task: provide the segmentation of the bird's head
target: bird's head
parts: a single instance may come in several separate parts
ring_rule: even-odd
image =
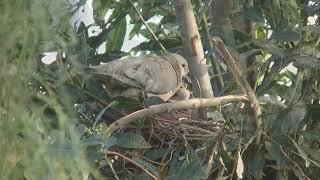
[[[169,53],[169,55],[173,57],[177,63],[179,68],[181,72],[181,76],[184,77],[186,77],[189,71],[188,64],[185,58],[178,54],[174,53]]]

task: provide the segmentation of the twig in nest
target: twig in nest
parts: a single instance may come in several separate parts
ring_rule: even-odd
[[[114,122],[107,128],[106,133],[109,136],[116,130],[120,128],[125,126],[127,124],[135,121],[142,118],[150,116],[156,114],[167,112],[174,110],[189,109],[193,109],[209,107],[216,106],[232,102],[245,101],[249,101],[247,100],[249,99],[244,96],[228,95],[230,96],[226,96],[214,98],[207,98],[209,99],[201,98],[191,99],[182,101],[172,102],[156,105],[152,106],[148,108],[137,111],[126,116]]]
[[[261,115],[262,115],[260,107],[257,99],[253,90],[240,69],[237,62],[240,62],[240,58],[239,60],[238,57],[233,57],[225,45],[221,38],[217,37],[213,37],[212,40],[217,49],[221,56],[227,64],[230,70],[237,81],[242,91],[249,98],[253,110],[254,118],[253,118],[255,126],[256,131],[258,131],[258,134],[255,140],[255,144],[259,144],[260,142],[261,131],[260,128],[262,121]]]
[[[133,164],[138,167],[151,177],[156,180],[159,180],[160,178],[156,176],[143,167],[143,166],[129,158],[119,153],[111,151],[107,151],[106,153],[107,155],[109,154],[119,156],[125,160]]]

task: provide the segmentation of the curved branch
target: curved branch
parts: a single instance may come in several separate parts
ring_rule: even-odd
[[[261,133],[260,131],[260,127],[262,123],[262,119],[261,115],[262,115],[261,109],[258,101],[253,90],[240,69],[238,64],[241,60],[236,57],[232,56],[228,49],[221,38],[217,37],[212,37],[212,41],[216,47],[221,56],[227,64],[230,70],[237,81],[242,91],[250,100],[252,109],[253,109],[253,114],[254,118],[253,118],[256,130],[259,131],[257,136],[256,139],[256,144],[259,144],[260,140]]]
[[[124,126],[129,123],[133,122],[136,120],[152,115],[160,113],[168,112],[174,110],[189,109],[204,108],[221,105],[222,104],[231,103],[229,102],[249,101],[248,97],[243,96],[229,95],[230,96],[226,96],[215,98],[209,98],[207,99],[203,98],[189,99],[189,100],[173,102],[156,105],[152,106],[148,108],[137,111],[126,116],[114,122],[110,125],[106,131],[106,134],[109,135],[116,130]]]
[[[138,163],[131,159],[119,153],[111,151],[107,151],[106,153],[107,155],[109,154],[117,156],[119,156],[125,160],[133,164],[138,167],[155,180],[159,180],[160,178],[150,172],[144,167]]]

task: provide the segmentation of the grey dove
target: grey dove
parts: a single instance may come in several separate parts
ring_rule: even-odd
[[[103,81],[108,94],[111,97],[123,96],[139,100],[139,97],[149,97],[156,96],[166,101],[174,95],[180,87],[182,83],[182,78],[186,77],[188,70],[188,65],[186,60],[180,55],[173,53],[167,53],[161,56],[143,56],[111,61],[107,63],[96,66],[89,67],[88,70],[89,73]]]

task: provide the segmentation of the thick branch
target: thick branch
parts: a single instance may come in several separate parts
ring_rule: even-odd
[[[226,96],[215,98],[204,99],[200,98],[185,100],[186,101],[181,101],[166,103],[152,106],[148,108],[137,111],[126,116],[114,122],[108,127],[107,132],[106,130],[107,135],[111,135],[111,133],[120,128],[121,128],[127,124],[135,121],[136,120],[156,114],[172,111],[173,110],[190,109],[205,108],[215,106],[232,102],[247,101],[249,100],[245,96],[241,96],[229,95],[231,96]]]
[[[238,83],[243,93],[248,96],[249,100],[250,98],[251,105],[253,109],[254,118],[253,118],[256,130],[260,129],[260,126],[262,122],[261,114],[262,115],[260,107],[257,99],[253,90],[240,69],[238,66],[240,59],[237,57],[232,56],[222,40],[218,37],[213,37],[212,40],[221,56],[227,64],[230,70],[234,76]],[[257,135],[256,143],[260,143],[260,132],[258,136]]]
[[[202,47],[200,36],[197,25],[194,15],[193,9],[190,0],[174,0],[173,3],[175,7],[177,22],[179,26],[181,34],[183,45],[185,57],[186,57],[189,63],[189,67],[191,72],[194,76],[192,79],[192,86],[195,93],[195,97],[200,98],[209,98],[213,97],[213,93],[211,84],[207,69],[206,61],[204,58],[203,45]]]
[[[215,58],[214,55],[214,51],[213,53],[214,46],[211,40],[210,39],[211,37],[210,32],[208,27],[209,27],[205,14],[202,18],[202,28],[204,31],[205,39],[208,44],[209,53],[213,70],[217,76],[217,78],[215,78],[219,81],[217,83],[218,87],[214,87],[214,90],[218,90],[216,91],[219,92],[223,90],[224,86],[223,78],[222,77],[220,68],[219,64]],[[196,5],[199,10],[202,4],[202,0],[196,0]]]

